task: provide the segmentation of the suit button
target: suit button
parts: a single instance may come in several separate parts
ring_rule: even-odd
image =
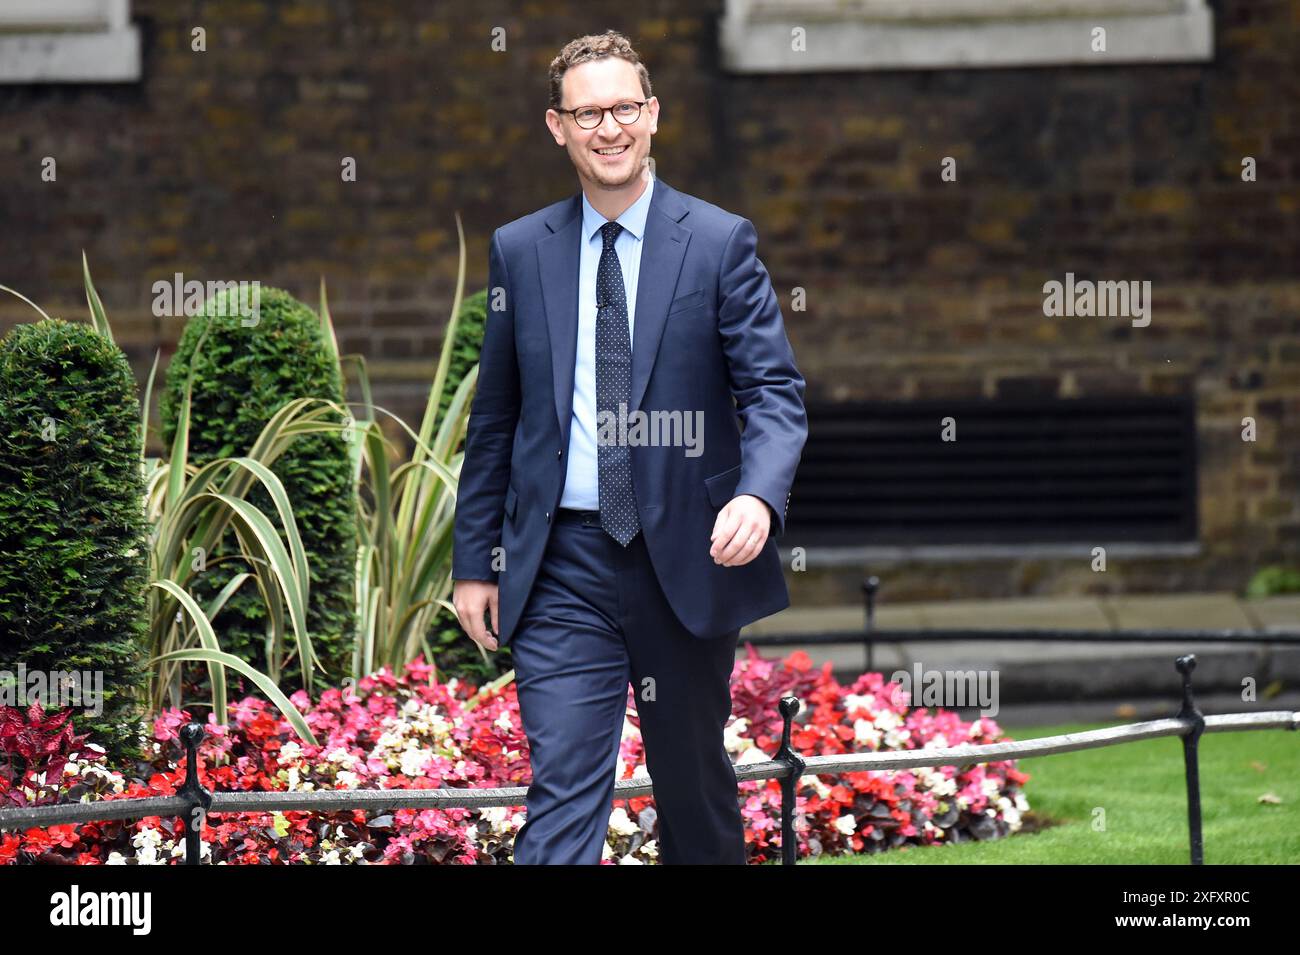
[[[550,513],[548,510],[546,513],[546,518],[549,524],[550,520]]]
[[[557,458],[563,457],[562,456],[562,448],[561,450],[557,450]]]

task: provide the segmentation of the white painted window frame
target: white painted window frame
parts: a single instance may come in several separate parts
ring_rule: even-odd
[[[1213,15],[1206,0],[728,0],[718,27],[723,67],[735,73],[764,73],[1059,66],[1070,65],[1104,66],[1126,63],[1201,62],[1213,60]],[[1105,27],[1107,52],[1092,51],[1093,27]],[[804,30],[805,49],[797,51],[792,43],[796,27]]]
[[[135,82],[141,80],[141,46],[138,28],[130,22],[130,0],[1,0],[0,5],[0,83],[104,83]]]

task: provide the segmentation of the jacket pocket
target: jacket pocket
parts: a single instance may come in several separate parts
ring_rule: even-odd
[[[739,464],[727,470],[705,479],[704,482],[710,503],[714,506],[720,508],[724,506],[734,497],[734,493],[739,481],[742,466]]]
[[[668,312],[670,315],[680,311],[686,310],[704,303],[704,289],[700,288],[688,292],[674,299],[671,303]]]

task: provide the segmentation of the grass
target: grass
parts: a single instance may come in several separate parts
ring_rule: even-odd
[[[945,846],[910,847],[878,854],[813,860],[801,859],[800,864],[918,865],[933,864],[1188,864],[1190,850],[1182,743],[1179,738],[1162,738],[1018,761],[1020,770],[1031,775],[1024,789],[1032,810],[1025,814],[1025,829],[1005,839]],[[1198,746],[1205,864],[1300,864],[1300,733],[1283,730],[1254,730],[1245,732],[1202,734]],[[1013,739],[1021,740],[1119,725],[1114,723],[1073,724],[1002,730]],[[1260,802],[1267,795],[1281,802]]]

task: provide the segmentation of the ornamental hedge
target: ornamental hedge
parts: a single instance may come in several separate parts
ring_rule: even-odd
[[[52,319],[16,326],[0,344],[0,664],[12,694],[32,684],[17,684],[20,663],[29,676],[35,671],[102,674],[102,712],[92,716],[80,700],[73,709],[73,723],[117,760],[139,756],[146,649],[147,525],[144,517],[137,388],[130,365],[120,348],[89,326]],[[100,688],[93,676],[88,688]]]
[[[239,294],[234,288],[208,298],[201,312],[189,319],[168,369],[166,388],[160,400],[164,444],[171,446],[187,379],[193,373],[189,457],[198,466],[219,458],[246,454],[273,414],[294,398],[310,397],[344,402],[342,378],[315,312],[283,290],[261,286],[257,321],[241,316]],[[347,444],[339,433],[301,435],[273,466],[290,499],[309,565],[310,585],[307,625],[313,648],[331,678],[338,680],[350,672],[354,640],[355,504]],[[275,674],[275,663],[267,658],[266,635],[267,611],[260,593],[245,583],[222,610],[214,623],[223,648],[265,673]],[[237,573],[248,569],[233,540],[207,559],[207,568],[196,580],[194,594],[203,604]],[[295,656],[282,670],[280,678],[293,686],[302,686],[302,661]],[[270,516],[277,513],[264,488],[249,494],[248,501]]]

